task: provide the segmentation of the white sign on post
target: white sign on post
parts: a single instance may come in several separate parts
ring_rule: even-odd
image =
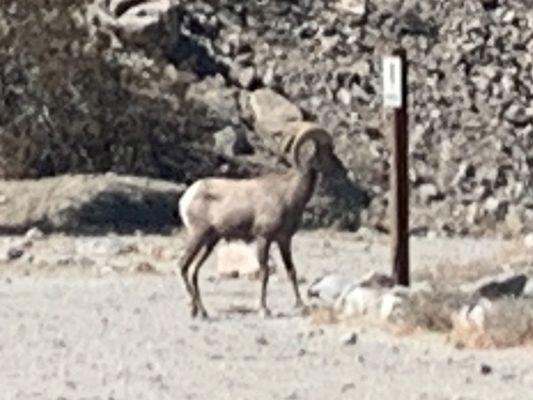
[[[383,59],[383,91],[384,107],[397,108],[402,107],[402,102],[403,98],[402,93],[402,67],[401,58],[396,56],[385,56]]]

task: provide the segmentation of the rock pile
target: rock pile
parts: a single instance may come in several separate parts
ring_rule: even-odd
[[[485,277],[475,282],[462,284],[459,288],[425,281],[415,283],[409,288],[394,286],[390,276],[375,273],[371,273],[360,279],[351,279],[333,274],[323,276],[312,283],[308,290],[309,297],[318,300],[314,313],[316,321],[327,309],[332,313],[331,320],[339,321],[355,319],[361,319],[391,327],[400,331],[428,330],[449,333],[451,339],[458,344],[476,347],[503,347],[520,345],[531,342],[533,338],[533,314],[526,308],[532,305],[533,277],[531,267],[527,267],[521,272]]]
[[[316,120],[334,133],[337,151],[347,169],[346,180],[364,187],[372,201],[360,218],[364,225],[386,230],[389,153],[381,107],[381,56],[399,43],[407,49],[410,65],[410,125],[413,226],[420,232],[431,230],[454,234],[521,233],[533,225],[532,190],[533,100],[533,12],[527,0],[455,0],[447,1],[301,0],[294,2],[267,2],[154,0],[150,1],[94,0],[87,9],[63,0],[55,0],[39,8],[47,18],[39,20],[39,34],[12,27],[35,23],[29,8],[14,0],[0,10],[1,44],[1,67],[3,108],[1,117],[0,177],[32,177],[72,171],[92,172],[106,170],[139,173],[185,181],[207,174],[248,174],[259,169],[243,163],[250,158],[251,148],[233,143],[251,142],[255,165],[271,166],[278,163],[278,149],[268,133],[283,121],[302,118]],[[336,189],[345,199],[356,195],[357,201],[334,203],[323,186],[306,219],[317,225],[335,225],[353,229],[359,227],[359,209],[366,203],[359,189],[348,195],[346,181]],[[215,152],[189,152],[196,144]],[[221,167],[236,157],[233,167]],[[56,28],[68,24],[68,30]]]

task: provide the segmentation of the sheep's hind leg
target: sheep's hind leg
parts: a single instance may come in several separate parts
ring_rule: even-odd
[[[281,241],[277,243],[279,247],[281,256],[286,269],[287,273],[292,285],[295,297],[295,308],[300,308],[304,307],[299,290],[297,279],[297,275],[292,259],[291,245],[291,241],[290,240],[286,241]]]
[[[265,317],[271,316],[271,312],[267,306],[266,300],[267,292],[267,288],[269,276],[268,261],[268,255],[271,242],[264,238],[259,238],[257,242],[257,251],[258,261],[260,266],[261,276],[261,284],[260,307],[260,314]]]
[[[201,267],[207,259],[211,253],[218,240],[213,239],[206,244],[200,257],[197,261],[194,268],[192,276],[192,283],[194,294],[194,300],[191,316],[196,317],[199,311],[203,319],[208,319],[208,314],[203,304],[200,293],[198,283],[199,271]]]
[[[194,290],[190,283],[188,279],[188,269],[202,247],[203,243],[203,235],[193,235],[187,244],[185,249],[178,263],[185,288],[191,300],[192,311],[194,311],[195,303],[195,299]]]

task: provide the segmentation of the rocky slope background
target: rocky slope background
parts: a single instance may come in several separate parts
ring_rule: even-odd
[[[285,122],[302,119],[318,121],[334,134],[337,153],[345,168],[336,175],[324,178],[306,214],[306,226],[331,226],[341,229],[356,229],[361,225],[387,231],[388,147],[381,103],[381,57],[397,44],[406,47],[410,61],[410,119],[412,206],[412,227],[418,232],[435,231],[450,234],[519,234],[533,227],[533,106],[533,3],[526,0],[377,1],[321,0],[280,1],[78,0],[0,0],[0,177],[7,180],[105,172],[159,178],[185,184],[205,175],[249,176],[289,165],[279,148],[279,132]],[[86,187],[87,179],[73,189],[62,216],[75,206],[78,191]],[[21,202],[24,194],[14,200],[3,183],[0,207]],[[29,209],[34,200],[25,200]]]

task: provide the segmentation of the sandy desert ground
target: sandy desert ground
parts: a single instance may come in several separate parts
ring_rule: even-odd
[[[397,337],[376,329],[342,324],[317,325],[292,310],[292,293],[283,271],[278,271],[270,281],[269,301],[275,317],[263,320],[253,311],[258,301],[259,283],[248,279],[218,279],[213,256],[202,271],[201,284],[206,305],[212,316],[208,322],[191,320],[185,294],[178,277],[171,273],[183,243],[182,236],[68,237],[59,235],[35,240],[18,260],[0,262],[0,399],[125,399],[258,399],[315,400],[326,399],[533,399],[533,360],[530,349],[480,350],[459,349],[447,343],[441,335],[431,334]],[[387,240],[317,232],[299,234],[295,240],[295,255],[304,293],[312,281],[326,272],[336,271],[357,276],[372,270],[388,271],[388,253]],[[498,269],[499,257],[506,252],[507,242],[495,239],[414,239],[412,244],[413,278],[417,279],[447,267],[461,274],[475,262]],[[0,237],[0,248],[4,250],[21,238]],[[355,343],[345,344],[346,337],[353,335]]]

